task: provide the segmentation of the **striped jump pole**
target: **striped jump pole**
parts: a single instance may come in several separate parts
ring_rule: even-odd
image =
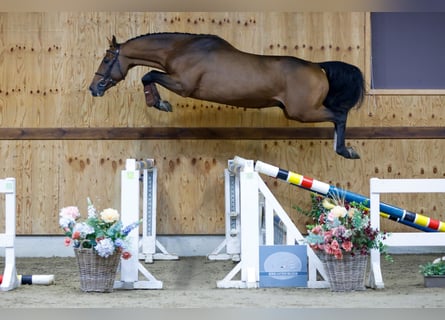
[[[54,276],[55,275],[17,275],[18,282],[22,285],[51,285],[55,283]],[[3,276],[1,274],[0,276],[0,284],[1,284],[3,280]]]
[[[351,192],[305,176],[289,171],[280,168],[260,161],[256,161],[255,166],[255,171],[287,182],[292,185],[329,197],[336,197],[343,198],[349,202],[357,202],[369,207],[370,203],[369,198],[359,194]],[[384,217],[426,232],[445,232],[445,223],[441,221],[434,219],[390,205],[384,203],[380,203],[380,215]]]

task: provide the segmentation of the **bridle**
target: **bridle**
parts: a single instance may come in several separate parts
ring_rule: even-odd
[[[111,78],[111,72],[113,68],[115,63],[117,63],[117,66],[121,76],[122,76],[122,81],[125,77],[125,76],[122,71],[120,63],[118,57],[119,59],[120,48],[118,47],[114,50],[107,50],[107,54],[111,55],[112,57],[111,61],[107,63],[109,64],[107,70],[103,73],[96,72],[95,74],[103,78],[98,81],[98,86],[102,88],[106,88],[109,83],[112,86],[116,85],[117,81]]]

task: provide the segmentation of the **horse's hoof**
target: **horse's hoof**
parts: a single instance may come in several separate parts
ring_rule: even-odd
[[[154,106],[156,109],[167,112],[172,112],[172,107],[168,101],[158,101]]]
[[[360,155],[356,152],[354,148],[350,147],[345,148],[347,149],[349,156],[346,158],[353,159],[360,159]]]
[[[360,159],[360,155],[356,152],[354,148],[350,147],[342,147],[341,149],[337,150],[337,154],[341,155],[342,156],[347,159]]]
[[[168,101],[160,101],[159,106],[159,110],[167,112],[172,112],[172,107]]]

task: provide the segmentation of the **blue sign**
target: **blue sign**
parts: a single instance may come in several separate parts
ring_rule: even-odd
[[[260,272],[259,287],[307,287],[307,280],[308,276],[307,267],[307,249],[306,245],[273,245],[269,246],[260,246]]]

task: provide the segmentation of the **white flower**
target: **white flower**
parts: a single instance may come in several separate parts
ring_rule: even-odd
[[[69,228],[73,222],[73,220],[69,218],[63,217],[62,216],[59,220],[59,224],[61,228],[66,229],[64,228]]]
[[[60,210],[59,217],[59,224],[62,228],[66,228],[71,226],[80,216],[80,213],[77,207],[73,206],[68,206],[70,207],[65,207]]]
[[[105,239],[100,240],[94,248],[97,252],[99,256],[106,258],[114,253],[115,248],[114,245],[113,241],[109,238],[105,238]]]
[[[87,199],[88,206],[87,208],[88,214],[88,218],[95,218],[96,216],[96,210],[94,206],[89,197]]]
[[[80,233],[81,238],[85,238],[86,236],[95,232],[94,228],[84,222],[80,222],[82,223],[77,223],[73,228],[73,233],[78,232]]]
[[[112,223],[119,220],[119,214],[117,210],[110,208],[103,210],[100,214],[100,218],[106,222],[108,223]]]
[[[346,216],[348,212],[347,211],[345,207],[339,206],[334,206],[330,211],[334,218],[338,218]]]

